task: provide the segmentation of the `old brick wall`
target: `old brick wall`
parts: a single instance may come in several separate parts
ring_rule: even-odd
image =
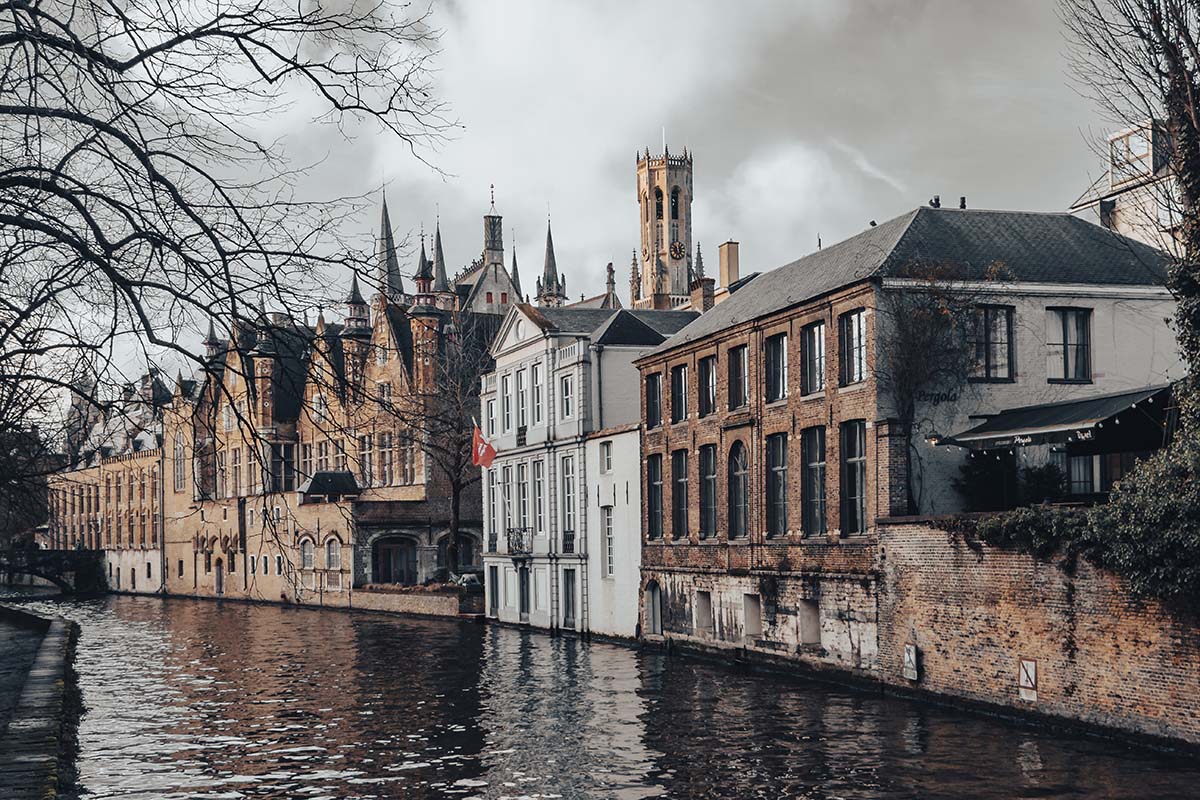
[[[985,548],[978,552],[925,523],[881,524],[879,534],[882,573],[879,589],[879,663],[881,680],[888,683],[1108,726],[1139,734],[1177,738],[1200,744],[1200,620],[1174,616],[1159,603],[1135,601],[1117,578],[1082,562],[1072,576],[1056,564],[1042,563],[1022,554]],[[1018,671],[1021,658],[1037,661],[1037,700],[1021,700],[1018,695]],[[920,679],[914,683],[902,676],[905,643],[919,647]]]

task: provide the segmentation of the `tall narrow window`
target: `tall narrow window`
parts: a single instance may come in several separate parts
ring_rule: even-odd
[[[702,445],[699,450],[699,488],[700,522],[699,535],[701,539],[706,539],[716,534],[717,518],[717,450],[716,445]]]
[[[786,334],[778,334],[768,338],[765,343],[766,391],[766,402],[772,402],[780,400],[787,396],[788,370],[788,361],[787,352],[788,338]]]
[[[511,466],[504,466],[501,471],[501,513],[503,521],[503,526],[506,531],[513,527],[514,517],[512,502],[512,492],[513,478]]]
[[[698,416],[703,417],[714,412],[716,404],[716,369],[715,356],[709,356],[700,359],[698,363]]]
[[[671,192],[670,203],[670,220],[677,220],[679,217],[680,191],[680,187],[674,187]]]
[[[801,394],[808,394],[824,390],[825,386],[826,353],[825,346],[825,325],[822,321],[805,327],[802,332],[803,365]]]
[[[226,456],[224,452],[218,452],[216,455],[216,494],[218,499],[228,496],[227,485]],[[119,499],[119,482],[118,485],[118,501]]]
[[[497,469],[493,468],[487,470],[488,474],[487,488],[489,519],[490,526],[489,534],[496,535],[500,527],[500,523],[498,512]]]
[[[389,487],[394,481],[393,434],[389,432],[383,432],[378,435],[377,457],[378,465],[377,477],[380,485]]]
[[[745,345],[732,348],[728,351],[728,406],[730,410],[738,409],[746,405],[748,401],[747,391],[748,379],[747,347]]]
[[[544,488],[545,482],[544,470],[545,461],[536,459],[533,463],[533,502],[534,528],[536,533],[545,533],[544,514],[544,507],[545,497]]]
[[[645,403],[646,407],[645,418],[646,427],[650,429],[658,427],[662,420],[662,376],[660,372],[646,377],[645,382]]]
[[[326,549],[326,568],[332,570],[341,570],[341,543],[335,539],[331,539],[327,542]],[[264,556],[264,574],[266,574],[265,561]]]
[[[526,370],[517,370],[516,378],[517,427],[526,427],[528,423],[527,414],[527,401]]]
[[[786,533],[788,525],[787,516],[787,473],[788,469],[787,446],[787,433],[778,433],[767,436],[766,443],[767,477],[767,498],[766,519],[768,536],[778,536]]]
[[[186,476],[186,462],[184,438],[182,432],[176,432],[174,439],[173,464],[173,483],[175,492],[181,492],[185,488]]]
[[[416,449],[414,436],[411,431],[405,431],[400,434],[400,457],[401,483],[405,485],[411,485],[416,482],[415,465]]]
[[[489,399],[486,404],[486,414],[485,416],[487,433],[489,437],[494,436],[496,432],[496,403],[495,399]]]
[[[865,379],[866,369],[865,312],[859,309],[839,316],[839,384],[845,386],[860,382]]]
[[[363,487],[370,487],[373,483],[373,440],[372,435],[369,434],[359,437],[359,453],[360,479]]]
[[[327,439],[317,443],[317,471],[328,471],[330,468],[330,443]]]
[[[1009,306],[988,306],[977,307],[974,311],[971,334],[974,359],[970,377],[974,380],[985,381],[1004,381],[1012,379],[1013,347],[1013,308]]]
[[[802,490],[803,494],[803,530],[806,535],[823,534],[827,531],[826,516],[826,480],[825,427],[811,427],[803,430],[801,444],[804,475]]]
[[[241,456],[241,448],[233,448],[231,452],[231,456],[233,479],[233,496],[237,497],[242,496],[243,492]],[[132,489],[130,493],[132,499]]]
[[[512,402],[510,380],[510,376],[504,375],[501,379],[501,407],[502,429],[505,433],[512,429]]]
[[[574,415],[574,405],[573,380],[573,376],[563,376],[561,379],[561,403],[562,417],[566,420]]]
[[[542,406],[543,386],[541,365],[536,363],[531,366],[532,398],[532,423],[535,425],[542,423]]]
[[[565,456],[561,458],[562,482],[563,516],[563,534],[575,533],[575,517],[576,511],[575,494],[576,490],[575,483],[574,460],[573,456]]]
[[[688,371],[687,364],[675,366],[671,370],[671,417],[672,423],[677,423],[687,418]]]
[[[304,478],[308,478],[312,476],[313,472],[313,447],[311,443],[305,443],[301,445],[301,454],[300,469]]]
[[[646,457],[647,509],[648,538],[657,539],[662,538],[663,520],[663,509],[662,458],[661,454],[653,454]]]
[[[749,518],[748,479],[748,460],[744,445],[740,441],[734,443],[729,452],[728,471],[728,524],[730,539],[746,537],[748,531]]]
[[[662,220],[664,211],[663,207],[664,201],[662,190],[659,188],[655,188],[654,192],[655,204],[655,216],[657,220]]]
[[[672,452],[672,537],[677,540],[686,539],[688,534],[688,452],[683,449]]]
[[[865,423],[861,420],[846,422],[841,425],[841,528],[842,535],[866,532],[866,446]]]
[[[1048,379],[1053,382],[1091,382],[1090,333],[1092,310],[1079,308],[1049,309],[1047,346],[1048,358]]]
[[[613,506],[602,506],[601,511],[601,531],[603,543],[604,573],[605,577],[612,577],[615,573],[615,547],[613,521]]]
[[[528,528],[529,524],[529,500],[528,467],[524,462],[517,465],[517,513],[518,527],[524,528]]]

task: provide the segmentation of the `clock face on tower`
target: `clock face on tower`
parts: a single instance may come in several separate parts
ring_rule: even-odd
[[[671,257],[674,259],[680,259],[684,257],[685,253],[685,249],[683,243],[677,240],[671,243],[669,252]]]

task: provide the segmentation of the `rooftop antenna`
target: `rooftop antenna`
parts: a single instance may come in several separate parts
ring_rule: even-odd
[[[495,213],[494,192],[494,183],[490,185],[490,192],[491,206],[491,210],[493,214]]]
[[[662,128],[662,137],[663,149],[664,155],[666,152],[666,140],[665,125]]]

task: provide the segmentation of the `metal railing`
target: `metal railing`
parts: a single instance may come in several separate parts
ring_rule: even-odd
[[[532,553],[533,545],[533,532],[531,528],[526,527],[524,528],[507,528],[507,535],[508,553],[512,555],[527,555]]]
[[[565,554],[571,554],[575,553],[575,533],[572,531],[564,531],[562,535],[562,552]]]

